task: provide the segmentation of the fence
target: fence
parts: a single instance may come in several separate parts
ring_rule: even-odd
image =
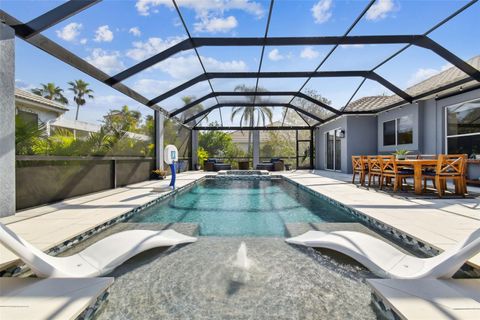
[[[154,158],[148,157],[80,157],[58,156],[16,156],[16,200],[17,210],[50,203],[73,197],[123,186],[142,181],[149,180],[155,165]]]

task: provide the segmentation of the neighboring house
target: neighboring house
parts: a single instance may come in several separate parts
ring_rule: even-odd
[[[80,138],[88,136],[89,133],[99,132],[102,125],[76,120],[65,119],[63,116],[69,109],[63,105],[56,102],[24,90],[17,88],[15,90],[15,103],[17,115],[26,121],[30,121],[38,124],[42,123],[46,125],[47,135],[50,135],[54,129],[65,129],[74,132],[76,136]],[[147,141],[151,140],[151,137],[142,134],[127,132],[126,135],[130,138],[142,141]]]
[[[480,88],[477,81],[469,81],[465,83],[456,85],[448,90],[442,90],[443,86],[456,83],[460,80],[466,79],[467,75],[456,68],[452,67],[405,90],[409,95],[416,96],[434,89],[439,89],[436,94],[424,97],[412,103],[406,103],[385,111],[380,109],[402,100],[397,96],[379,96],[365,97],[352,102],[346,107],[344,111],[371,111],[366,115],[344,115],[318,126],[315,131],[316,151],[315,168],[352,173],[351,155],[389,154],[398,149],[404,149],[409,150],[413,153],[426,154],[454,153],[480,154]],[[475,68],[480,71],[480,55],[466,61]]]
[[[27,91],[17,88],[15,90],[15,100],[16,112],[18,116],[27,121],[30,121],[38,123],[44,123],[61,118],[65,112],[70,110],[63,105],[51,100],[42,97]]]
[[[230,136],[232,137],[232,142],[240,149],[246,152],[248,151],[248,149],[249,133],[252,131],[247,130],[243,131],[239,130],[234,131],[230,132]],[[262,143],[268,142],[269,138],[269,136],[262,131],[260,133],[260,145],[262,145]],[[271,124],[266,126],[281,126],[281,122],[276,121]]]

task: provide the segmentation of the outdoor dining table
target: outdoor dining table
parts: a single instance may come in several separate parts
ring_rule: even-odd
[[[422,186],[422,171],[423,167],[432,167],[436,165],[438,160],[434,159],[406,159],[404,160],[396,160],[397,165],[408,166],[409,166],[413,167],[414,173],[414,188],[415,194],[421,194],[423,189]]]

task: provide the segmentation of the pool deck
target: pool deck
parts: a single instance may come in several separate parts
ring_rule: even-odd
[[[99,192],[62,201],[51,205],[47,205],[22,211],[13,216],[1,218],[0,221],[13,231],[36,247],[45,251],[90,230],[170,192],[168,188],[169,180],[161,180],[157,181],[147,181],[116,189]],[[0,270],[12,265],[18,262],[18,258],[0,243]],[[181,187],[193,182],[205,176],[204,172],[190,172],[177,175],[176,186]]]
[[[451,198],[439,199],[435,197],[427,198],[415,197],[413,193],[411,197],[396,196],[392,193],[379,192],[376,188],[367,189],[351,184],[351,175],[323,171],[307,172],[306,170],[282,174],[286,177],[326,196],[411,236],[440,250],[447,250],[465,238],[473,231],[480,228],[480,197],[470,198]],[[469,260],[469,264],[480,269],[480,254]]]

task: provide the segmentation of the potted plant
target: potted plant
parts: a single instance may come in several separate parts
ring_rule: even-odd
[[[152,179],[156,179],[161,180],[165,179],[166,175],[167,175],[167,171],[159,169],[157,169],[152,171]]]
[[[397,160],[405,160],[407,155],[408,153],[409,155],[410,151],[403,149],[397,149],[393,154],[395,155]]]
[[[199,163],[195,164],[195,168],[196,170],[200,170],[203,165],[205,160],[207,160],[209,156],[207,151],[204,148],[200,147],[199,147],[197,152],[198,162]]]

